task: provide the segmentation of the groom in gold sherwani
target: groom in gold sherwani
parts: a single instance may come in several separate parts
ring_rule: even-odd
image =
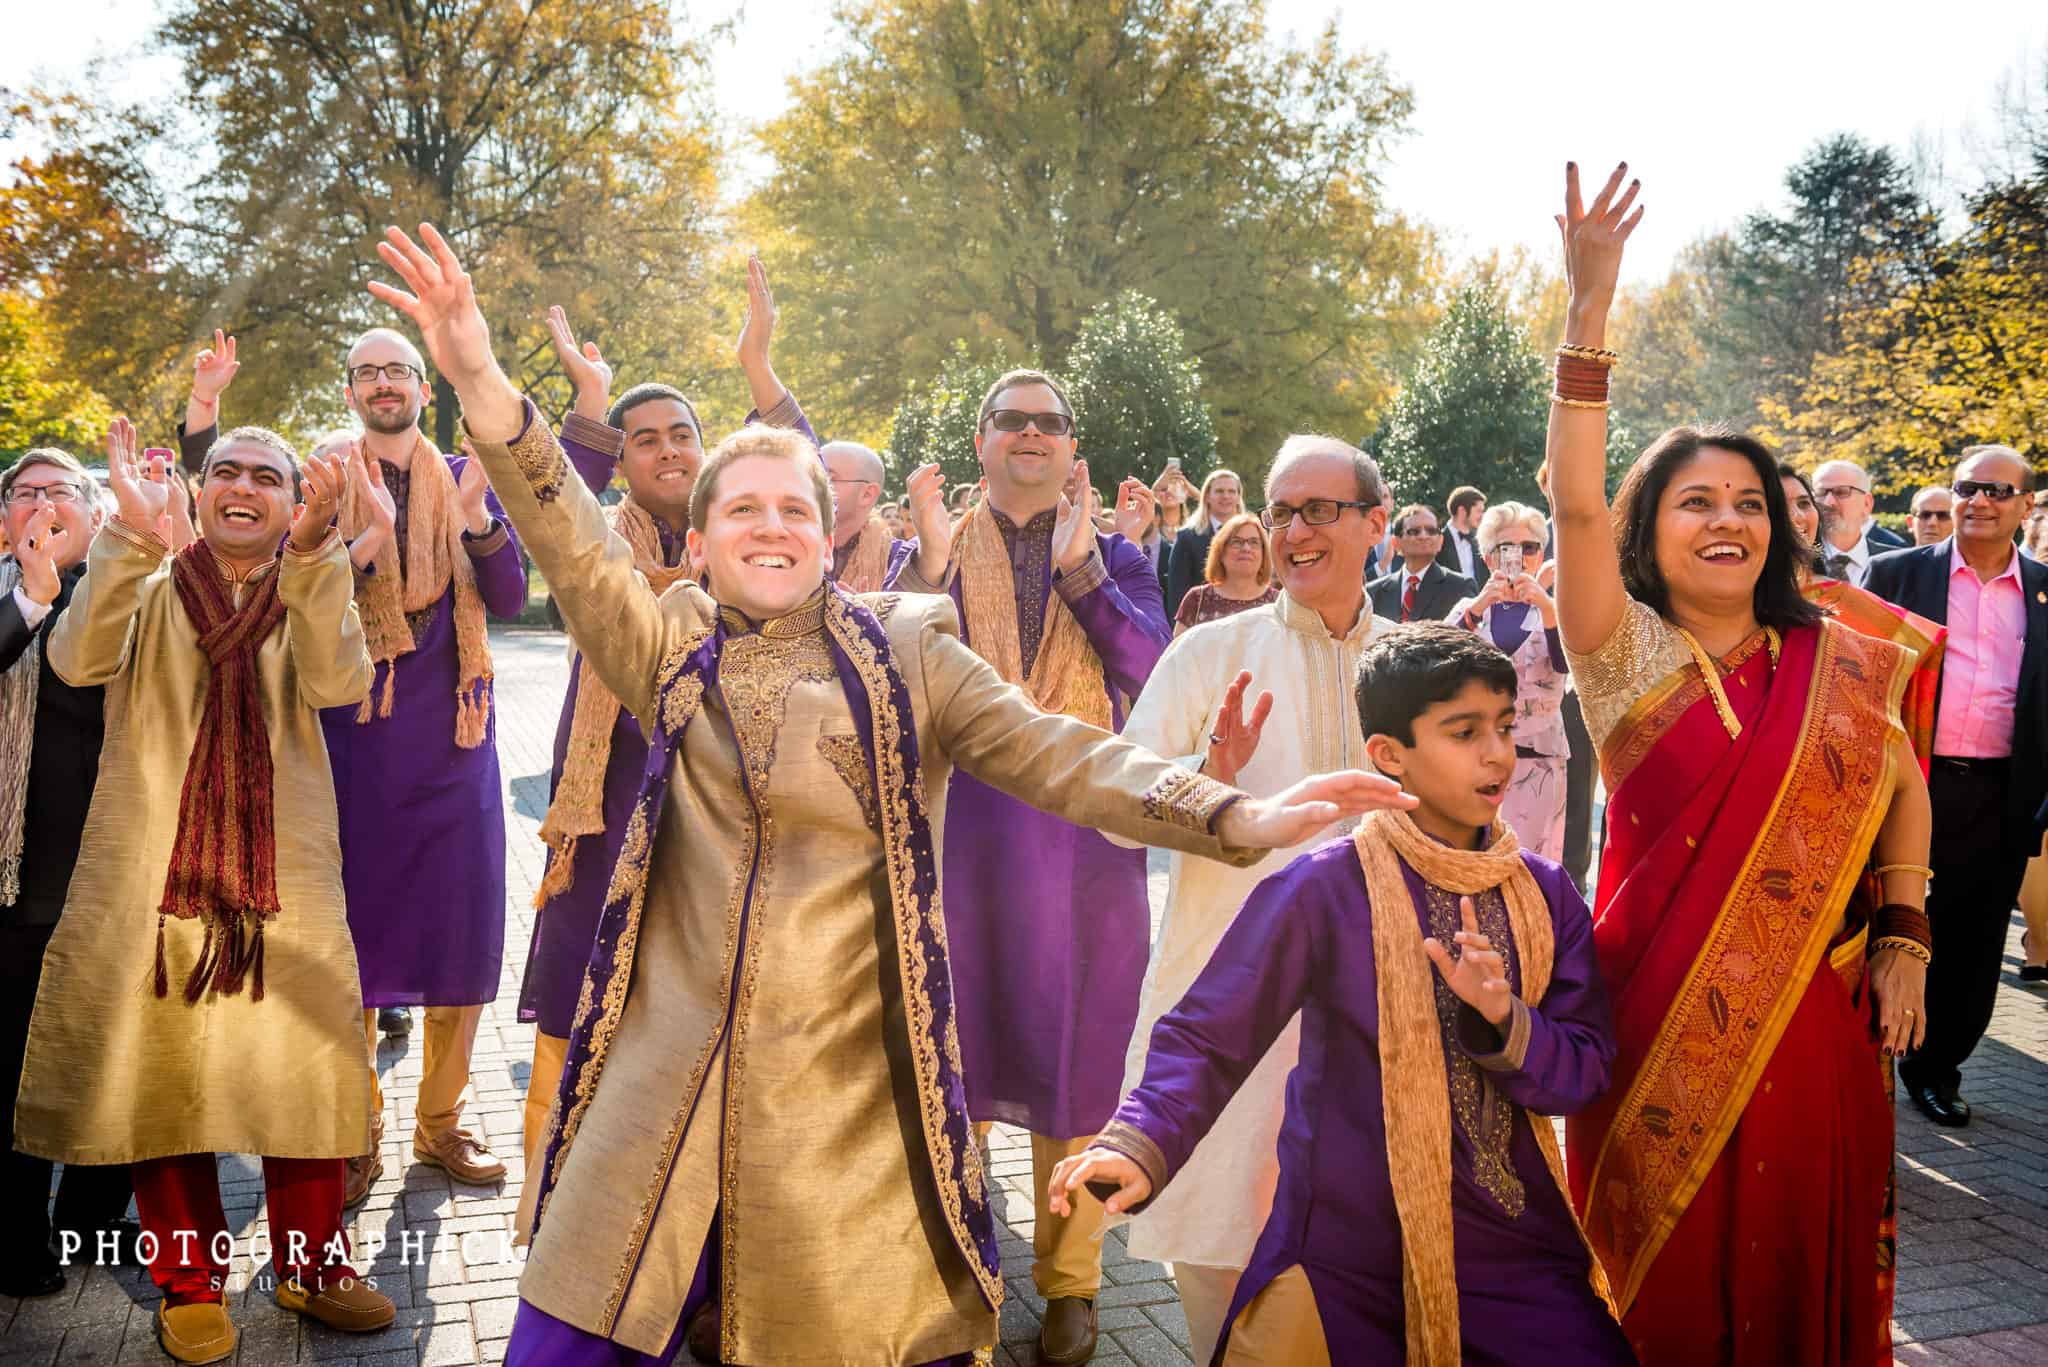
[[[945,785],[955,763],[1001,789],[1124,838],[1237,860],[1292,842],[1334,818],[1393,801],[1392,784],[1358,772],[1312,779],[1276,799],[1253,800],[1084,723],[1040,712],[960,642],[953,605],[940,597],[848,594],[824,585],[833,511],[824,469],[807,441],[789,432],[747,427],[714,450],[693,491],[689,549],[713,590],[678,584],[657,600],[535,411],[498,368],[468,277],[440,235],[423,226],[424,247],[394,229],[379,250],[406,288],[374,283],[372,293],[407,312],[462,402],[469,438],[588,661],[650,735],[650,758],[597,937],[539,1170],[527,1175],[533,1244],[507,1364],[589,1367],[674,1361],[689,1314],[718,1305],[724,1361],[781,1364],[953,1362],[994,1341],[1002,1288],[986,1182],[965,1114],[937,875]]]

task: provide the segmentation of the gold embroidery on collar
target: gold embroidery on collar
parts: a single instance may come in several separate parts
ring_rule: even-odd
[[[1520,1217],[1526,1206],[1526,1191],[1514,1168],[1513,1150],[1515,1107],[1495,1089],[1491,1079],[1460,1046],[1456,1033],[1459,1001],[1440,974],[1432,974],[1435,1005],[1444,1046],[1453,1116],[1471,1146],[1474,1178],[1511,1221]],[[1517,981],[1514,944],[1504,900],[1497,889],[1473,897],[1480,930],[1503,954],[1510,982]],[[1431,936],[1447,946],[1462,926],[1457,896],[1425,882],[1425,905]]]

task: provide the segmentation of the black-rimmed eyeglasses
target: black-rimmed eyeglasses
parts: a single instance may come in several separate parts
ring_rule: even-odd
[[[1376,503],[1328,499],[1310,499],[1298,508],[1280,503],[1270,505],[1259,514],[1260,523],[1270,531],[1287,528],[1298,514],[1309,526],[1327,525],[1336,522],[1345,509],[1364,510],[1380,506]]]
[[[403,383],[409,378],[424,378],[419,370],[407,363],[394,362],[381,365],[367,364],[351,367],[347,373],[352,383],[360,385],[373,383],[381,377],[396,383]]]

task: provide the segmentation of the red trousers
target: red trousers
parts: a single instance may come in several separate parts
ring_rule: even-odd
[[[219,1190],[215,1155],[206,1153],[151,1160],[132,1164],[136,1203],[143,1234],[157,1244],[149,1264],[150,1274],[170,1305],[221,1300],[229,1266],[221,1256],[233,1248]],[[347,1254],[342,1210],[346,1160],[266,1158],[262,1159],[274,1266],[280,1279],[298,1278],[311,1287],[354,1272],[341,1264],[325,1262],[330,1244]]]

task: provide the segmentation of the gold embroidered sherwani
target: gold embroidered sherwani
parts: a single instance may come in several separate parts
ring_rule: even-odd
[[[274,567],[287,616],[259,649],[260,686],[274,769],[276,872],[281,912],[265,928],[266,997],[208,995],[188,1005],[181,990],[206,937],[203,919],[166,919],[169,996],[152,992],[156,926],[188,762],[209,686],[209,666],[171,579],[167,546],[114,520],[94,538],[87,572],[46,646],[52,668],[74,687],[105,683],[107,729],[99,772],[62,918],[49,946],[32,1021],[15,1117],[17,1147],[66,1163],[124,1163],[191,1153],[239,1152],[289,1158],[349,1157],[368,1148],[370,1081],[362,1062],[361,989],[344,907],[333,785],[317,708],[357,703],[367,692],[372,671],[356,611],[348,550],[337,535],[309,554],[286,551]]]
[[[668,1344],[718,1211],[724,1357],[746,1363],[919,1363],[994,1342],[1000,1277],[961,1252],[960,1189],[935,1180],[928,1111],[947,1104],[916,1059],[932,1000],[901,954],[901,890],[893,887],[866,753],[827,642],[823,591],[792,614],[757,626],[729,614],[716,685],[682,735],[656,830],[629,994],[586,1006],[615,1020],[597,1085],[569,1133],[521,1284],[521,1297],[554,1318],[649,1354]],[[1207,828],[1234,792],[1082,723],[1041,713],[962,644],[950,600],[874,594],[861,600],[882,619],[914,713],[925,801],[935,836],[952,765],[1080,822],[1160,845],[1230,858]],[[720,609],[696,585],[677,585],[657,601],[531,408],[526,432],[510,446],[473,440],[516,529],[546,577],[580,650],[646,729],[664,662],[696,645]],[[969,1184],[986,1191],[970,1144]]]

